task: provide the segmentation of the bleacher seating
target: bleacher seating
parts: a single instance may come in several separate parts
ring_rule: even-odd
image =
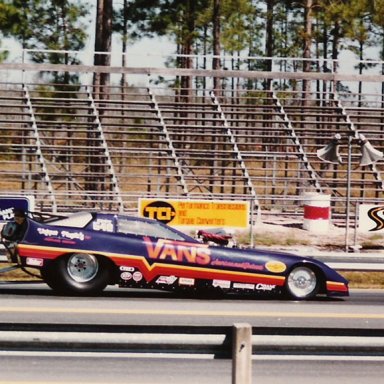
[[[347,141],[343,139],[341,149],[345,162],[339,165],[325,163],[317,157],[316,152],[330,141],[336,132],[344,137],[357,132],[363,133],[378,150],[384,151],[384,103],[379,94],[372,100],[366,95],[351,95],[314,91],[306,94],[296,91],[272,89],[268,90],[226,89],[218,91],[199,89],[175,89],[164,87],[144,87],[112,85],[108,89],[108,98],[94,93],[91,85],[70,86],[32,83],[4,83],[0,86],[1,184],[0,194],[15,192],[34,195],[38,209],[58,211],[91,208],[132,211],[137,210],[137,198],[146,196],[252,200],[257,207],[263,210],[280,210],[294,213],[301,209],[300,199],[305,192],[314,191],[333,195],[336,209],[343,212],[347,190]],[[378,162],[374,167],[359,167],[360,153],[356,144],[352,146],[351,197],[363,202],[380,202],[384,191],[381,179],[382,163]]]

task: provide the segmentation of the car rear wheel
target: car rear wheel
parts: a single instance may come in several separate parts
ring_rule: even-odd
[[[42,276],[45,282],[53,289],[61,293],[80,294],[95,294],[101,292],[108,284],[111,280],[111,271],[107,264],[103,259],[87,253],[74,253],[58,259],[45,270],[42,271]]]
[[[314,270],[308,267],[304,266],[298,266],[293,268],[288,275],[286,282],[286,288],[288,293],[290,297],[294,299],[299,300],[309,299],[315,296],[318,292],[320,283],[319,278]]]
[[[94,255],[78,253],[80,254],[76,254],[70,255],[67,261],[66,266],[68,275],[74,282],[81,283],[86,283],[90,281],[94,280],[97,275],[99,268],[99,264],[97,259]]]

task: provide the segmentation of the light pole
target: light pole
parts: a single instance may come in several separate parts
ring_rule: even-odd
[[[347,137],[348,139],[347,176],[346,199],[346,208],[345,212],[346,218],[345,241],[345,251],[349,252],[349,236],[350,214],[351,184],[351,169],[352,145],[355,141],[360,147],[361,155],[360,166],[365,166],[370,165],[383,158],[384,154],[373,147],[365,137],[365,136],[354,131],[349,133]],[[326,162],[331,163],[342,164],[342,159],[339,152],[340,143],[342,139],[341,134],[335,134],[334,138],[330,142],[327,146],[318,150],[317,153],[318,158]]]

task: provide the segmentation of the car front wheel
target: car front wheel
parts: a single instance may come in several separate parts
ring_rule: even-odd
[[[316,273],[313,269],[305,266],[297,266],[291,270],[287,277],[286,286],[287,292],[291,298],[298,300],[310,299],[315,296],[318,292],[320,283],[319,278]]]
[[[110,269],[103,259],[87,253],[74,253],[60,258],[53,263],[48,270],[41,274],[49,286],[60,293],[81,294],[95,294],[101,292],[108,284],[111,279],[110,273]]]

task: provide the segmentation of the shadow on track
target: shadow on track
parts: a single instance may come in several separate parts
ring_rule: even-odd
[[[5,295],[30,296],[55,297],[100,298],[137,298],[160,299],[165,298],[169,299],[204,300],[214,301],[227,300],[256,301],[287,301],[295,302],[295,301],[287,299],[282,295],[277,294],[259,293],[256,295],[249,294],[213,292],[187,292],[146,289],[109,287],[101,293],[97,295],[89,295],[85,296],[73,295],[67,295],[59,294],[50,289],[44,282],[8,281],[0,281],[0,296]],[[302,302],[343,302],[347,298],[332,298],[320,296],[310,300]]]

